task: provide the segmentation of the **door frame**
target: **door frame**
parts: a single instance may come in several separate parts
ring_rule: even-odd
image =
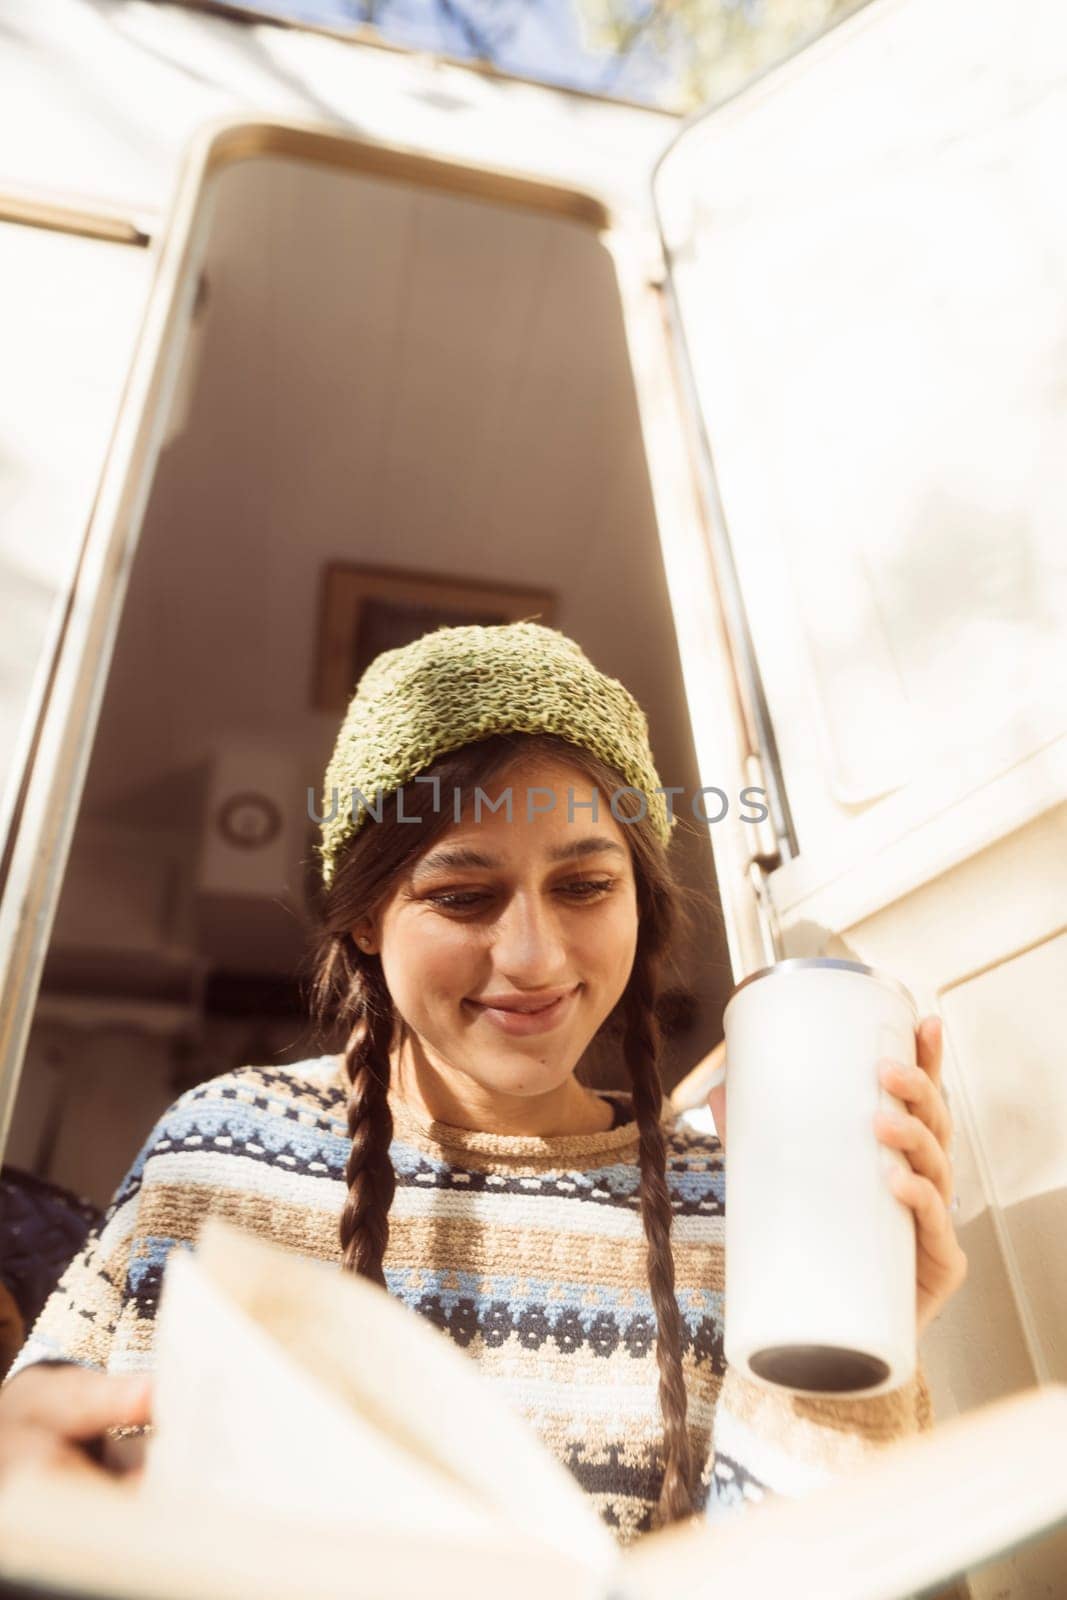
[[[689,445],[691,423],[671,359],[662,306],[662,256],[653,230],[616,216],[597,194],[495,167],[458,163],[310,123],[228,117],[204,126],[190,144],[169,214],[163,222],[144,317],[107,454],[22,783],[20,813],[12,832],[7,873],[0,886],[0,1152],[5,1142],[140,531],[199,292],[217,178],[240,162],[273,156],[572,219],[596,232],[614,262],[701,781],[735,796],[759,777],[736,729],[748,720],[725,625]],[[771,951],[759,889],[750,870],[752,828],[742,827],[735,809],[725,826],[712,827],[712,844],[734,971]],[[131,244],[148,238],[134,221],[101,216],[100,227],[120,227]],[[35,223],[68,232],[75,213],[47,216],[39,208]]]

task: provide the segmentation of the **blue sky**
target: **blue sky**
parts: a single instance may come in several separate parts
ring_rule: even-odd
[[[469,38],[450,12],[468,16],[499,43],[491,58],[500,69],[541,80],[652,103],[671,103],[670,68],[650,47],[640,48],[621,65],[611,55],[590,51],[586,46],[574,0],[380,0],[377,25],[384,36],[397,43],[461,57],[473,54]],[[255,0],[256,8],[294,19],[341,27],[360,23],[364,12],[355,0]],[[644,9],[641,0],[635,0],[635,16]]]

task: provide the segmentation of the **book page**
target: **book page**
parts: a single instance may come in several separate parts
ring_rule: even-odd
[[[113,1600],[345,1600],[468,1600],[477,1595],[506,1596],[510,1600],[605,1600],[605,1590],[587,1569],[541,1544],[513,1535],[490,1534],[474,1542],[412,1530],[402,1536],[343,1522],[309,1524],[288,1515],[212,1499],[188,1484],[182,1493],[166,1501],[95,1473],[71,1475],[34,1468],[12,1474],[0,1487],[0,1582],[30,1584],[41,1599],[106,1596]]]
[[[190,1481],[226,1497],[297,1510],[302,1517],[363,1523],[377,1528],[477,1536],[495,1528],[538,1540],[603,1575],[620,1559],[617,1545],[566,1470],[496,1393],[471,1360],[418,1315],[366,1280],[272,1246],[215,1219],[208,1219],[195,1254],[175,1252],[168,1260],[157,1328],[156,1430],[146,1460],[146,1488],[169,1495]]]
[[[407,1444],[347,1403],[287,1355],[283,1346],[216,1287],[191,1254],[175,1252],[168,1262],[157,1330],[159,1360],[153,1398],[154,1431],[145,1458],[144,1491],[167,1503],[191,1489],[215,1499],[269,1509],[309,1522],[368,1525],[401,1534],[413,1529],[473,1537],[492,1528],[494,1510],[455,1476],[446,1476],[424,1462]]]
[[[931,1432],[897,1442],[845,1480],[839,1480],[797,1501],[767,1500],[719,1528],[678,1528],[649,1536],[623,1555],[624,1591],[629,1600],[657,1600],[668,1593],[706,1600],[781,1600],[782,1595],[817,1595],[820,1600],[901,1600],[938,1592],[947,1582],[1067,1523],[1067,1385],[1055,1384],[1027,1390],[941,1424]]]

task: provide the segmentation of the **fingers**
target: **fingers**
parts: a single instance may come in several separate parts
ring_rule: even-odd
[[[878,1112],[874,1127],[881,1142],[905,1153],[910,1170],[895,1166],[889,1181],[894,1195],[914,1212],[916,1230],[917,1326],[920,1333],[966,1280],[968,1261],[957,1239],[949,1208],[955,1187],[952,1162],[953,1124],[942,1090],[943,1031],[936,1015],[923,1018],[916,1032],[916,1066],[887,1060],[878,1063],[881,1083],[908,1108],[906,1112]]]
[[[34,1363],[11,1379],[0,1394],[0,1481],[25,1468],[100,1473],[102,1459],[99,1452],[91,1452],[83,1446],[106,1436],[110,1428],[142,1425],[150,1421],[151,1381],[147,1375],[118,1377],[72,1364],[50,1364]]]
[[[968,1259],[956,1236],[950,1216],[938,1191],[928,1178],[898,1169],[892,1174],[891,1185],[896,1196],[914,1212],[916,1221],[917,1287],[921,1309],[920,1329],[937,1313],[967,1279]]]
[[[932,1014],[923,1018],[916,1032],[916,1049],[918,1067],[927,1074],[935,1087],[940,1088],[943,1053],[943,1032],[940,1019]]]
[[[951,1202],[954,1189],[952,1167],[947,1153],[930,1128],[916,1115],[880,1111],[875,1118],[875,1132],[880,1141],[903,1152],[915,1173],[928,1180],[946,1207]]]
[[[879,1062],[879,1079],[890,1092],[905,1103],[910,1113],[921,1118],[946,1153],[951,1152],[954,1132],[950,1112],[939,1088],[923,1069],[887,1059]]]
[[[28,1427],[19,1431],[17,1454],[13,1462],[6,1463],[8,1470],[39,1468],[47,1472],[60,1471],[70,1474],[78,1474],[88,1478],[99,1478],[101,1469],[77,1443],[60,1437],[43,1427]]]
[[[39,1374],[31,1367],[11,1381],[12,1404],[16,1386],[22,1383],[20,1414],[25,1423],[52,1431],[58,1436],[73,1440],[94,1438],[109,1427],[150,1422],[151,1380],[147,1375],[117,1376],[69,1365],[61,1367],[49,1367]],[[32,1376],[38,1379],[46,1375],[47,1381],[28,1382]]]

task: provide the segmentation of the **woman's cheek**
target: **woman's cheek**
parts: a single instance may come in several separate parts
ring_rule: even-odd
[[[465,997],[478,991],[477,950],[471,952],[469,939],[464,939],[456,926],[443,922],[437,925],[398,927],[382,952],[382,965],[390,993],[401,1012],[411,1021],[418,1016],[442,1016],[443,1011],[454,1010]]]
[[[595,947],[601,951],[601,962],[609,951],[614,954],[612,978],[621,992],[629,978],[636,955],[638,938],[638,923],[635,896],[633,892],[611,907],[611,914],[605,925],[596,931]]]

